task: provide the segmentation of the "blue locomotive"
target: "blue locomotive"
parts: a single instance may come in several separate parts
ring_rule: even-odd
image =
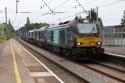
[[[99,34],[100,34],[100,28],[96,22],[91,21],[87,21],[82,19],[83,20],[75,20],[68,22],[66,22],[56,26],[55,25],[47,27],[46,27],[39,29],[35,29],[28,32],[24,32],[22,38],[23,36],[23,39],[31,43],[36,44],[44,48],[61,53],[67,56],[75,59],[79,59],[86,60],[91,59],[97,57],[95,58],[102,56],[103,52],[104,54],[104,49],[100,46],[102,46],[102,40]]]

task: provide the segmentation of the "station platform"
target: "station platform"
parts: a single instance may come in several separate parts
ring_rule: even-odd
[[[36,58],[27,50],[22,46],[15,40],[13,39],[11,39],[7,41],[2,44],[0,44],[0,83],[64,83],[61,79],[52,72],[45,64],[41,62]]]
[[[119,46],[121,45],[117,46],[103,46],[104,50],[105,48],[105,53],[111,55],[120,57],[125,58],[125,46]]]

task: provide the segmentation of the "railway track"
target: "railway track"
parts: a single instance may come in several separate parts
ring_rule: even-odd
[[[125,83],[125,76],[124,78],[125,74],[125,70],[121,70],[120,68],[116,68],[105,64],[97,63],[93,63],[95,64],[80,64],[83,66],[91,70],[93,70],[92,73],[100,73],[104,78],[103,80],[107,80],[108,83],[112,82],[117,83]],[[96,75],[98,74],[94,74]]]
[[[107,63],[103,63],[99,61],[93,61],[90,63],[83,63],[85,62],[81,63],[81,62],[79,63],[71,61],[61,57],[61,58],[52,54],[52,53],[47,54],[47,52],[44,52],[45,55],[46,53],[46,56],[45,57],[48,58],[55,63],[66,69],[79,77],[87,81],[87,82],[96,83],[125,83],[125,71],[124,69],[119,67],[116,65],[109,64]],[[33,49],[39,53],[43,55],[42,52],[44,50],[40,51],[41,50],[36,47],[34,47],[30,45],[27,47],[29,47]],[[26,42],[22,42],[25,43],[26,46]],[[48,55],[50,55],[52,56],[47,56]]]
[[[125,73],[125,67],[115,64],[107,62],[102,62],[94,60],[93,63],[107,67],[111,69],[112,69]]]

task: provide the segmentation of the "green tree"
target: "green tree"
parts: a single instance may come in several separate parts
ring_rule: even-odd
[[[18,30],[21,32],[26,31],[28,31],[34,29],[39,29],[43,27],[48,26],[48,23],[30,23],[30,21],[29,17],[27,17],[26,24]]]
[[[123,18],[121,20],[121,24],[125,26],[125,12],[124,10]]]
[[[27,31],[31,30],[32,26],[30,24],[30,20],[28,16],[26,22],[26,23],[24,27],[23,28],[22,26],[23,30]]]
[[[77,15],[75,18],[75,20],[78,20],[79,19]]]
[[[12,34],[11,29],[9,24],[3,23],[2,25],[1,23],[2,32],[3,30],[3,35],[4,39],[8,39],[12,37]]]
[[[97,21],[97,14],[95,10],[96,9],[91,9],[91,11],[89,13],[86,17],[87,18],[93,21],[93,20],[96,21]],[[101,18],[98,17],[98,20],[100,24],[100,26],[104,26],[103,25]],[[90,19],[90,17],[91,17],[91,18]]]
[[[29,25],[30,24],[30,20],[28,16],[27,18],[26,25]]]

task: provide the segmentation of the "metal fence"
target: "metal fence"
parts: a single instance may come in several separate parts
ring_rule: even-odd
[[[108,27],[104,27],[103,26],[101,35],[103,40],[103,45],[113,45],[111,46],[120,45],[125,45],[125,27],[121,26],[112,26]]]
[[[103,38],[103,45],[109,45],[111,46],[116,45],[114,46],[119,45],[125,45],[125,38]]]

